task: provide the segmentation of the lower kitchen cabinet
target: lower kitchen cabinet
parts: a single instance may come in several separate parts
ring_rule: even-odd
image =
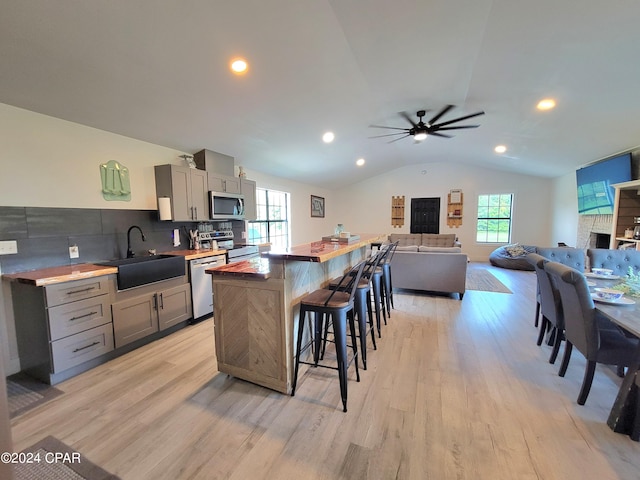
[[[81,280],[65,281],[42,286],[16,281],[11,281],[12,301],[21,370],[50,384],[55,384],[74,376],[131,350],[175,331],[192,318],[192,306],[190,284],[187,275],[125,290],[118,290],[116,276],[111,274]]]
[[[113,329],[111,323],[108,323],[74,335],[52,342],[51,347],[54,372],[62,372],[85,362],[112,351],[114,347]]]
[[[158,332],[192,318],[192,308],[190,290],[190,284],[186,283],[170,286],[175,280],[168,280],[149,286],[142,287],[139,291],[134,288],[135,292],[127,291],[125,295],[120,292],[116,294],[116,301],[112,306],[115,346],[120,347]],[[160,289],[167,282],[167,288]],[[122,300],[117,299],[122,296],[127,296]],[[150,288],[157,289],[150,292]]]
[[[80,366],[114,350],[113,330],[111,313],[112,275],[58,283],[42,287],[17,282],[12,284],[12,294],[14,314],[21,369],[50,384],[72,376],[71,371]]]

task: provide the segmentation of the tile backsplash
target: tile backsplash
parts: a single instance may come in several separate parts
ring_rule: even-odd
[[[140,234],[137,230],[131,231],[131,247],[137,255],[146,255],[150,249],[156,249],[158,253],[185,249],[189,247],[188,230],[196,228],[196,223],[159,221],[157,210],[130,210],[30,207],[0,207],[0,240],[17,240],[18,254],[0,255],[0,270],[3,274],[49,267],[110,260],[125,257],[127,248],[127,231],[131,225],[138,225],[144,232],[147,241],[142,241]],[[181,245],[173,248],[172,233],[175,228],[180,229]],[[77,244],[79,251],[79,258],[69,259],[69,247]]]

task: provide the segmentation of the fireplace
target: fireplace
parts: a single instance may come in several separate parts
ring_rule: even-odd
[[[606,234],[594,232],[592,233],[593,239],[593,243],[595,248],[603,248],[608,249],[610,245],[611,234]]]

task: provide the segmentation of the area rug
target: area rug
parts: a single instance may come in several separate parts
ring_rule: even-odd
[[[468,269],[466,279],[466,289],[469,290],[485,291],[490,292],[505,293],[512,294],[511,290],[501,282],[489,271],[485,269]]]
[[[22,373],[19,373],[6,378],[8,402],[10,418],[14,418],[37,406],[42,404],[64,393],[56,388],[42,382]]]
[[[75,451],[65,444],[52,436],[48,436],[34,445],[24,450],[19,454],[32,461],[15,463],[14,476],[15,480],[120,480],[118,477],[97,466],[88,460],[81,454]]]

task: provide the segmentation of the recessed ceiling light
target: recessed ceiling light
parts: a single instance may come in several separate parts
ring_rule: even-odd
[[[365,160],[364,158],[360,158],[356,161],[356,165],[361,166],[365,164]]]
[[[507,149],[508,148],[504,145],[497,145],[494,149],[495,152],[498,153],[505,153]]]
[[[335,136],[333,132],[327,131],[329,132],[324,133],[323,137],[322,138],[325,143],[330,143],[334,140]]]
[[[248,69],[248,66],[247,61],[241,58],[237,58],[231,61],[230,67],[233,73],[241,75],[242,74],[246,73]]]
[[[556,105],[556,104],[555,100],[548,98],[542,100],[538,102],[537,107],[537,109],[542,110],[548,110],[553,109]]]

